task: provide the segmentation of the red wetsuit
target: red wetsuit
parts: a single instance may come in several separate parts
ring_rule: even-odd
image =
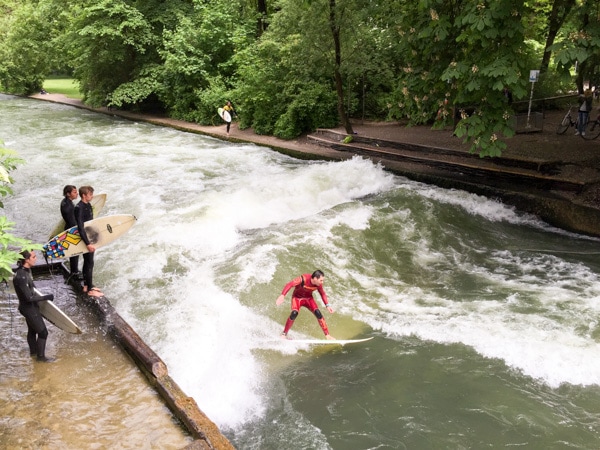
[[[292,313],[286,323],[283,334],[287,334],[293,323],[301,307],[307,308],[316,316],[321,327],[326,336],[329,334],[326,322],[319,310],[313,295],[314,290],[318,291],[325,306],[328,307],[328,298],[322,286],[316,286],[311,283],[311,274],[303,274],[286,284],[282,291],[282,295],[286,295],[294,286],[291,303]]]

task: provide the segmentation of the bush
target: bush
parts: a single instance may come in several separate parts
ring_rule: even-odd
[[[274,128],[274,135],[284,139],[292,139],[306,132],[314,131],[317,127],[332,127],[337,125],[338,121],[336,112],[336,94],[330,87],[322,84],[312,83],[313,84],[299,86],[298,90],[301,94],[296,96],[288,104],[284,113],[276,122]]]

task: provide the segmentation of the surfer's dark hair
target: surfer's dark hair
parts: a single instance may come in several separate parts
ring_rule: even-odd
[[[63,189],[63,196],[65,196],[65,197],[71,192],[75,189],[76,189],[76,186],[72,185],[66,185]]]
[[[316,270],[312,273],[311,278],[319,278],[324,277],[324,273],[320,270]]]
[[[20,253],[21,257],[17,262],[17,263],[19,267],[23,267],[25,260],[26,260],[30,258],[32,253],[30,251],[26,250],[25,250]]]
[[[87,194],[89,193],[93,193],[94,192],[94,188],[91,186],[81,186],[79,189],[79,195],[82,197]]]

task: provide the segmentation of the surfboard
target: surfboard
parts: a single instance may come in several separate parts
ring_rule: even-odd
[[[127,232],[135,223],[137,219],[132,215],[110,215],[88,221],[84,225],[88,237],[90,241],[97,249],[113,242]],[[45,255],[50,258],[65,258],[88,253],[87,246],[81,238],[78,227],[76,226],[62,232],[54,237],[42,247]]]
[[[230,113],[222,108],[218,108],[218,110],[217,110],[220,117],[226,122],[231,122],[231,117]]]
[[[345,345],[355,343],[365,342],[374,338],[370,337],[362,339],[340,340],[312,339],[291,339],[286,341],[299,344],[322,345]]]
[[[74,334],[81,334],[82,331],[75,322],[74,322],[57,306],[51,301],[46,300],[38,302],[39,309],[42,316],[61,330]],[[39,290],[35,289],[35,292],[39,295],[43,295]]]
[[[96,218],[101,210],[102,210],[106,202],[107,195],[104,193],[94,195],[90,203],[91,203],[93,211],[93,217]],[[60,233],[65,230],[65,222],[62,218],[59,222],[53,229],[51,233],[48,238],[49,240]]]

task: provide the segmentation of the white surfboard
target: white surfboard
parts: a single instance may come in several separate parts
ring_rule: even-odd
[[[132,215],[109,215],[89,221],[84,224],[87,235],[91,243],[98,249],[116,240],[128,231],[135,223],[137,219]],[[43,250],[45,255],[50,258],[66,258],[83,254],[88,253],[87,247],[84,241],[82,240],[77,226],[76,226],[60,233],[43,246]]]
[[[64,331],[74,334],[81,334],[82,332],[78,325],[74,322],[57,306],[51,301],[46,300],[38,302],[40,312],[44,318],[53,324],[58,328]],[[43,295],[39,290],[35,289],[35,292],[39,295]]]
[[[226,122],[231,122],[231,117],[230,113],[222,108],[218,108],[218,113],[221,118]]]
[[[102,210],[106,202],[107,195],[104,193],[94,195],[90,203],[92,207],[93,211],[93,217],[96,218],[101,210]],[[65,230],[65,222],[62,218],[59,222],[53,229],[51,233],[48,238],[49,240],[60,233]]]
[[[368,338],[360,339],[342,340],[334,339],[336,340],[318,339],[288,339],[287,342],[295,343],[299,344],[322,345],[345,345],[354,343],[365,342],[374,338],[370,337]]]

